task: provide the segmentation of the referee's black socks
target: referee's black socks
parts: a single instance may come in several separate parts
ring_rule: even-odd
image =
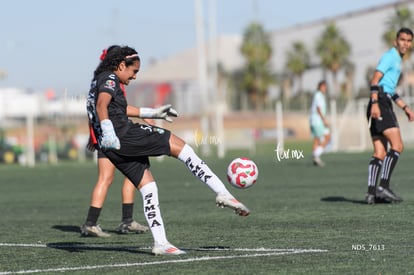
[[[382,164],[383,163],[381,159],[374,157],[372,157],[369,164],[368,171],[369,169],[368,176],[368,193],[374,195],[375,195],[377,181],[381,170]]]
[[[396,151],[391,149],[387,154],[385,158],[384,158],[382,174],[381,177],[380,186],[386,189],[390,188],[389,187],[390,180],[394,167],[395,167],[400,155],[400,153]]]

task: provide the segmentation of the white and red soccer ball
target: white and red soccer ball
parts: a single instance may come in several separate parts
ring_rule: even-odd
[[[252,186],[256,183],[258,176],[258,169],[256,164],[252,160],[248,158],[243,157],[241,158],[237,158],[232,161],[229,165],[227,171],[227,178],[230,184],[235,187],[242,189],[246,189]]]

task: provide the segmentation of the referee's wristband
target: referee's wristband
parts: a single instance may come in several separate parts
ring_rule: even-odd
[[[410,106],[406,105],[402,107],[403,112],[404,111]]]
[[[370,92],[373,93],[378,93],[380,90],[380,86],[376,85],[371,85],[370,88]]]
[[[378,100],[371,100],[370,103],[373,104],[377,104],[378,102]]]

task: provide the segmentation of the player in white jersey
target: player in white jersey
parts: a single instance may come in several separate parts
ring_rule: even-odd
[[[317,90],[313,96],[311,108],[310,113],[310,128],[313,138],[312,159],[314,164],[321,167],[325,165],[325,164],[320,157],[324,151],[326,146],[329,142],[331,137],[330,134],[329,125],[328,121],[326,117],[327,112],[326,99],[327,84],[325,80],[323,80],[318,83]]]

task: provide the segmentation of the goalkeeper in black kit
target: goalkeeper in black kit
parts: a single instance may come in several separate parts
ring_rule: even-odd
[[[223,207],[227,207],[234,210],[239,216],[247,216],[250,212],[246,206],[234,198],[226,188],[221,180],[215,175],[204,161],[200,159],[190,146],[181,139],[166,129],[146,124],[132,123],[127,116],[146,118],[164,118],[170,116],[177,116],[176,111],[170,107],[165,109],[141,108],[134,107],[128,104],[121,88],[120,84],[128,85],[130,81],[135,79],[140,67],[140,58],[135,50],[127,46],[109,52],[95,70],[87,102],[88,117],[98,140],[98,145],[106,156],[139,190],[142,196],[144,213],[154,239],[152,251],[154,255],[179,255],[185,252],[171,244],[167,239],[159,205],[157,184],[150,170],[149,156],[165,155],[175,157],[184,163],[194,175],[216,193],[216,205]]]

